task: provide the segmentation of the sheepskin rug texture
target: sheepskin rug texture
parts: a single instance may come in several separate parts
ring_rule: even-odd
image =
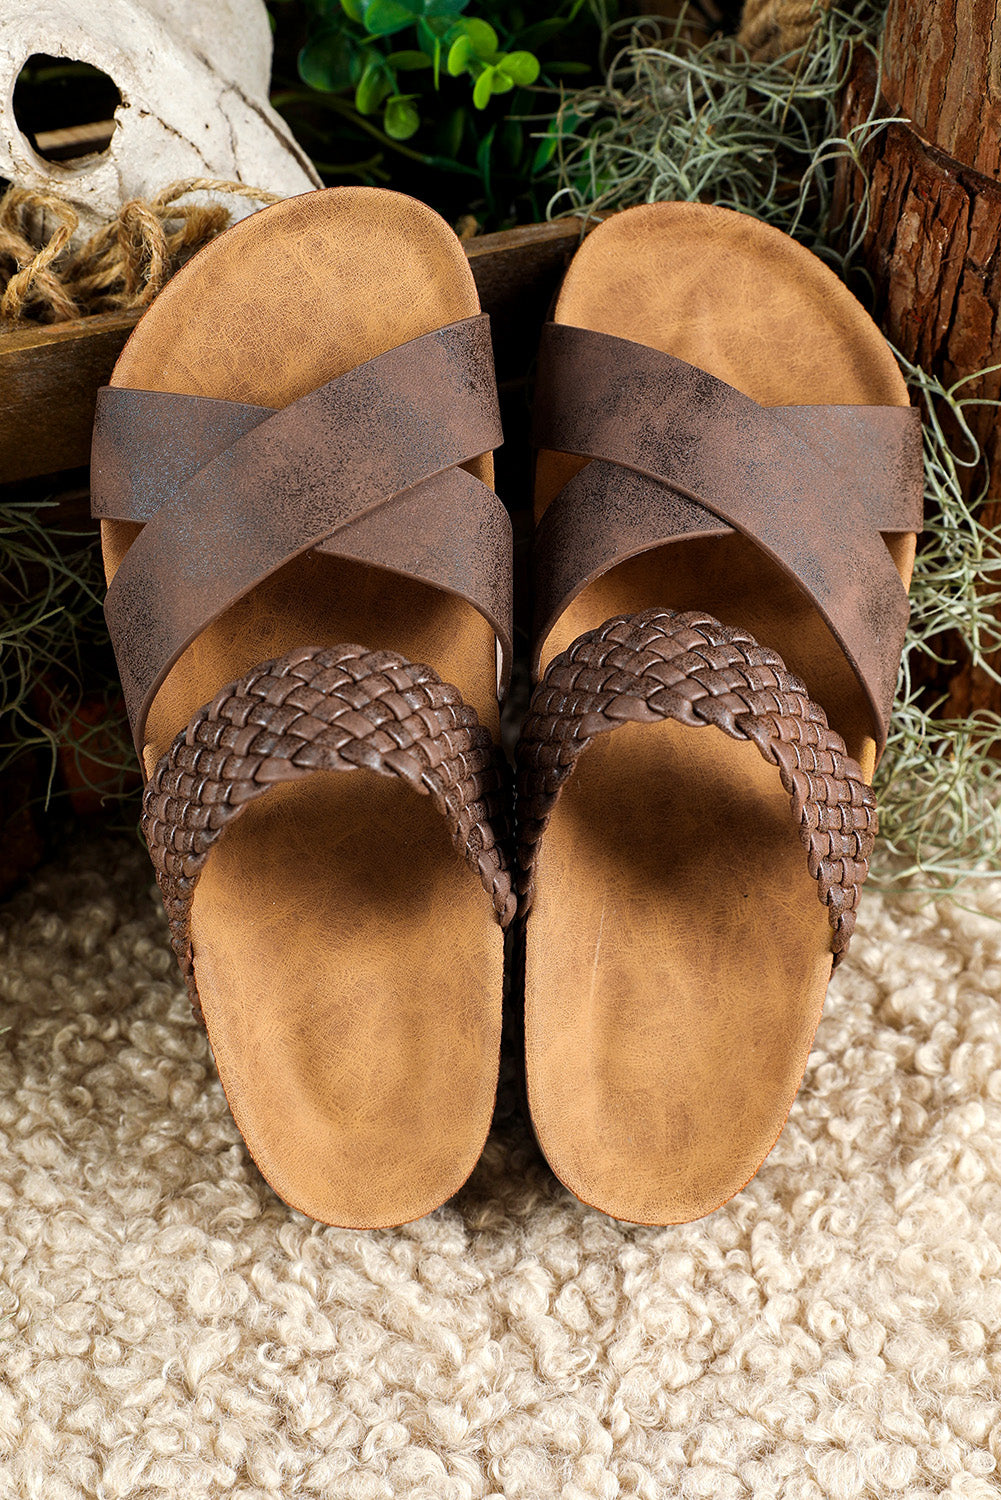
[[[469,1185],[439,1212],[397,1231],[361,1233],[320,1227],[282,1205],[258,1175],[229,1116],[204,1035],[194,1025],[172,960],[146,856],[134,841],[83,842],[0,910],[0,1206],[0,1496],[32,1500],[319,1496],[326,1500],[586,1500],[766,1497],[800,1500],[946,1496],[982,1500],[1001,1495],[1001,927],[1001,883],[975,889],[977,910],[867,894],[860,932],[833,985],[805,1083],[780,1141],[753,1183],[713,1217],[689,1226],[654,1230],[619,1224],[576,1202],[550,1175],[522,1118],[514,1072],[508,1064],[492,1138]]]

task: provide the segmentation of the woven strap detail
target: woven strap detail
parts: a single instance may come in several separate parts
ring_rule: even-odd
[[[829,727],[824,711],[809,698],[802,682],[787,671],[778,653],[761,646],[748,634],[701,613],[656,609],[610,619],[599,630],[587,633],[552,661],[534,694],[518,747],[519,881],[523,913],[530,909],[539,843],[562,788],[591,739],[626,722],[651,723],[668,718],[693,727],[713,725],[735,739],[752,739],[763,757],[777,768],[807,853],[808,868],[829,911],[835,962],[846,952],[855,924],[856,910],[876,832],[875,798],[839,734]]]
[[[447,823],[454,844],[481,882],[503,927],[513,918],[516,902],[505,851],[507,822],[503,764],[489,734],[455,686],[443,683],[429,666],[414,664],[392,651],[369,652],[353,644],[330,648],[306,647],[258,666],[197,712],[157,765],[144,793],[142,823],[169,920],[171,943],[184,974],[193,1006],[200,1013],[194,974],[190,923],[194,888],[213,845],[242,809],[277,783],[299,779],[315,771],[350,771],[360,768],[399,777],[419,793],[429,795]]]

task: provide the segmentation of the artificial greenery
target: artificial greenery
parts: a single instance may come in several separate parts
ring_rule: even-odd
[[[542,216],[551,180],[550,165],[558,145],[553,120],[566,87],[598,78],[602,35],[618,11],[616,0],[556,0],[542,12],[505,0],[270,0],[276,33],[274,105],[284,113],[328,182],[355,181],[398,188],[425,199],[452,220],[470,214],[486,229]]]
[[[405,93],[402,78],[428,71],[436,91],[440,91],[442,76],[469,78],[474,108],[484,110],[493,96],[536,83],[541,63],[528,46],[563,31],[572,15],[555,17],[531,27],[521,49],[502,50],[497,30],[481,17],[463,15],[471,0],[318,0],[318,27],[299,55],[299,75],[311,87],[332,93],[353,89],[354,107],[361,115],[372,116],[382,109],[384,133],[395,140],[407,140],[420,129],[419,89]],[[410,47],[398,47],[401,40],[411,41]],[[579,9],[584,0],[577,0],[573,9]]]
[[[911,590],[911,617],[903,655],[888,745],[876,776],[881,835],[876,873],[913,874],[937,889],[951,889],[975,872],[998,873],[1001,868],[1001,714],[984,710],[961,716],[944,716],[945,695],[931,696],[926,685],[942,658],[943,640],[975,669],[1000,682],[997,667],[1001,645],[1001,530],[986,527],[978,517],[991,481],[967,419],[972,407],[988,404],[1001,412],[1001,404],[968,395],[974,375],[948,388],[897,353],[911,392],[919,398],[924,418],[925,529],[920,541]],[[969,495],[968,473],[979,476]]]

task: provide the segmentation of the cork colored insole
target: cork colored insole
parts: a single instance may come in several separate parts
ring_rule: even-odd
[[[622,1219],[651,1223],[687,1222],[712,1211],[747,1183],[777,1139],[803,1074],[831,972],[830,929],[778,774],[750,743],[733,742],[719,731],[666,724],[625,726],[592,742],[566,786],[541,843],[533,910],[526,928],[526,1051],[529,1102],[540,1143],[557,1174],[579,1197]],[[777,231],[736,213],[701,205],[663,204],[628,210],[598,228],[575,255],[556,307],[556,320],[649,344],[700,366],[764,404],[908,404],[905,387],[887,344],[861,307],[823,264]],[[875,752],[857,686],[825,624],[770,564],[741,537],[718,536],[660,549],[622,565],[588,588],[563,615],[546,646],[544,661],[614,614],[658,607],[705,610],[780,651],[870,772]],[[583,461],[544,453],[537,471],[536,503],[539,514]],[[915,541],[903,536],[890,544],[900,573],[909,582]]]
[[[491,1117],[499,1050],[502,944],[486,895],[451,845],[445,824],[429,802],[396,781],[359,769],[280,785],[246,808],[214,848],[194,893],[192,929],[196,980],[213,1052],[234,1118],[264,1176],[286,1202],[325,1222],[361,1227],[403,1223],[430,1211],[458,1189],[478,1159]],[[245,220],[203,250],[174,277],[143,318],[117,363],[112,384],[282,406],[360,363],[431,330],[480,312],[468,262],[453,232],[430,209],[399,194],[367,188],[338,188],[288,200]],[[143,756],[147,774],[197,708],[258,663],[300,646],[356,642],[370,649],[396,649],[456,684],[493,733],[497,726],[495,647],[490,627],[472,608],[448,594],[362,564],[312,554],[288,564],[232,607],[183,654],[153,702]],[[102,527],[108,581],[140,528],[110,521]],[[489,484],[493,465],[488,455],[469,466]]]

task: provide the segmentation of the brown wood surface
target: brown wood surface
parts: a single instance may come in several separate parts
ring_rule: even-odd
[[[910,125],[895,124],[882,131],[864,153],[863,165],[870,181],[869,218],[860,257],[873,282],[875,318],[901,353],[950,384],[1001,362],[1001,182],[957,158]],[[982,164],[991,158],[987,147],[974,142],[968,117],[982,107],[984,132],[999,146],[996,106],[990,32],[1001,6],[965,0],[961,16],[956,0],[900,4],[893,0],[884,41],[884,89],[899,88],[914,109],[921,105],[924,127],[943,130],[948,141]],[[948,694],[947,712],[963,715],[981,707],[1001,711],[1001,689],[988,673],[973,670],[955,640],[942,641],[943,654],[957,659],[939,668],[931,686]],[[842,128],[846,133],[875,112],[881,116],[909,113],[895,93],[877,97],[876,65],[867,54],[857,56],[843,102]],[[990,467],[992,497],[1001,492],[1001,425],[996,408],[968,408],[969,422]],[[835,213],[860,203],[864,183],[853,167],[842,165]],[[965,385],[964,395],[1001,399],[1001,370]],[[982,506],[981,519],[991,527],[1001,522],[1001,503],[993,498]],[[983,485],[983,469],[963,475],[971,491]],[[960,23],[967,12],[976,25],[966,29]],[[921,38],[925,53],[907,53]],[[955,40],[947,57],[943,50],[949,35]],[[951,11],[954,28],[949,33],[945,14]],[[957,90],[961,86],[966,96],[961,110]],[[972,83],[978,67],[982,69],[977,87]]]
[[[862,253],[875,284],[875,313],[891,340],[910,358],[932,370],[949,384],[997,360],[999,347],[998,312],[1001,305],[1001,183],[965,167],[903,125],[889,125],[866,154],[865,164],[870,180],[870,216]],[[850,127],[866,118],[875,101],[876,73],[871,58],[861,57],[845,94],[843,122]],[[978,395],[1001,397],[1000,371],[977,384]],[[986,440],[995,439],[997,424],[995,413],[984,411],[980,428]],[[857,201],[862,186],[858,178],[846,176],[841,188]],[[882,100],[878,112],[894,109],[891,101]]]
[[[105,314],[56,325],[27,325],[0,335],[0,485],[78,467],[89,461],[90,438],[97,388],[105,383],[137,318],[137,313]],[[533,358],[538,326],[582,231],[579,220],[565,220],[554,223],[528,226],[472,239],[465,244],[484,307],[493,317],[499,379],[503,382],[523,376]]]
[[[106,381],[136,319],[135,314],[104,314],[85,319],[53,325],[28,325],[0,335],[0,484],[72,468],[87,463],[97,388]]]
[[[883,52],[883,94],[897,112],[907,117],[918,134],[963,165],[994,178],[1001,176],[1001,3],[997,0],[891,0],[887,14]]]

